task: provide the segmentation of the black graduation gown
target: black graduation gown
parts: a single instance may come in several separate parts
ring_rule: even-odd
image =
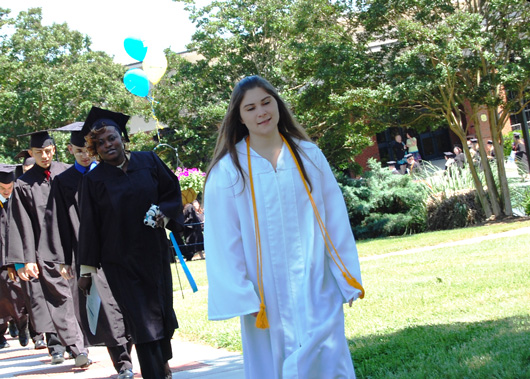
[[[59,272],[59,265],[49,260],[50,254],[44,249],[39,250],[39,240],[41,233],[48,233],[47,226],[44,222],[44,218],[52,181],[59,174],[67,169],[70,165],[53,161],[49,169],[51,173],[50,180],[46,180],[44,169],[37,164],[16,180],[9,209],[8,247],[6,257],[7,263],[38,263],[40,274],[38,279],[33,278],[29,281],[21,281],[22,286],[26,293],[26,303],[32,324],[37,333],[57,332],[62,343],[67,346],[76,344],[80,328],[75,320],[75,315],[69,285],[61,276]]]
[[[205,250],[204,249],[203,241],[204,242],[202,227],[200,223],[202,221],[192,203],[188,203],[184,208],[183,214],[184,218],[184,234],[185,238],[186,246],[189,250],[192,259],[194,254],[194,253]]]
[[[69,281],[76,310],[76,316],[87,339],[91,345],[99,345],[103,344],[110,347],[121,345],[125,345],[128,341],[122,314],[113,296],[102,269],[98,271],[93,277],[102,301],[99,313],[98,324],[95,336],[90,332],[86,308],[86,297],[82,294],[77,285],[79,274],[79,268],[77,256],[79,221],[78,193],[83,175],[73,166],[56,177],[53,182],[45,217],[45,223],[50,226],[49,232],[40,240],[40,246],[45,245],[50,253],[50,260],[55,263],[71,265],[74,269],[74,278]]]
[[[23,291],[19,281],[14,282],[9,279],[7,268],[5,264],[5,255],[7,227],[8,218],[7,209],[9,201],[7,201],[3,204],[0,204],[0,290],[0,325],[12,319],[19,328],[24,328],[27,322],[27,312],[25,304]]]
[[[168,228],[174,227],[176,222],[182,223],[182,212],[181,195],[178,179],[153,152],[132,152],[126,173],[121,169],[103,162],[96,167],[83,178],[80,203],[81,219],[79,233],[79,264],[84,265],[102,267],[115,298],[122,310],[134,343],[140,344],[171,337],[178,326],[173,307],[173,295],[170,262],[169,242],[164,228],[154,229],[143,224],[145,214],[152,204],[158,205],[163,214],[169,218]]]

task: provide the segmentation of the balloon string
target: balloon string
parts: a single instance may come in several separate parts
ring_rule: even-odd
[[[147,96],[148,101],[150,102],[151,108],[152,116],[156,122],[156,130],[159,143],[161,141],[160,132],[159,133],[160,128],[159,121],[156,115],[154,107],[154,103],[159,103],[154,100],[154,96]]]

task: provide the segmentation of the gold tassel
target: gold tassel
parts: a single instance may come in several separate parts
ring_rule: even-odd
[[[346,272],[343,272],[343,275],[349,285],[361,291],[361,295],[358,297],[363,300],[365,293],[364,289],[353,276],[349,276]]]
[[[261,302],[260,306],[260,310],[257,316],[256,321],[256,327],[261,329],[265,329],[269,328],[269,325],[265,309],[265,304]]]

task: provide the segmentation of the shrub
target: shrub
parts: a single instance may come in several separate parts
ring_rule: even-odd
[[[484,214],[481,207],[476,198],[476,190],[472,189],[465,189],[452,192],[440,192],[429,197],[426,203],[427,225],[427,230],[444,230],[464,227],[482,222],[485,218]]]
[[[419,184],[411,179],[409,175],[393,175],[388,168],[382,168],[379,162],[371,158],[368,162],[371,171],[365,172],[364,177],[360,179],[352,179],[342,174],[337,174],[337,179],[343,193],[348,210],[351,226],[357,239],[371,238],[394,235],[400,235],[420,232],[425,229],[424,192]]]

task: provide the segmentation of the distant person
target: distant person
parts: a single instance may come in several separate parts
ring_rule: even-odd
[[[402,137],[399,133],[394,136],[394,141],[392,145],[392,147],[395,159],[398,165],[401,172],[404,172],[407,164],[405,156],[407,153],[407,149],[406,144],[402,141]]]
[[[519,174],[524,178],[528,178],[529,174],[529,169],[528,158],[526,152],[526,148],[524,143],[520,137],[520,133],[516,132],[513,134],[513,138],[512,149],[515,153],[515,162],[517,166]]]
[[[449,170],[456,166],[455,159],[454,160],[455,154],[452,152],[444,152],[444,157],[446,161],[444,165],[444,170],[448,172],[449,172]]]
[[[21,150],[14,158],[14,159],[18,159],[22,158],[22,164],[17,166],[15,170],[15,177],[17,178],[27,171],[32,168],[35,163],[35,158],[32,157],[28,151],[29,150]]]
[[[401,175],[402,174],[398,169],[397,171],[396,165],[396,161],[388,161],[387,164],[389,169],[392,173],[393,174]]]
[[[205,248],[208,279],[208,316],[210,320],[222,320],[240,316],[245,374],[246,378],[354,378],[355,374],[350,351],[345,337],[343,305],[364,296],[356,246],[343,197],[328,162],[320,150],[295,121],[284,102],[270,83],[258,76],[250,76],[241,80],[234,88],[225,117],[220,129],[212,161],[207,171],[204,195],[205,215]],[[324,237],[333,243],[337,250],[327,251]]]
[[[474,166],[478,169],[482,169],[481,160],[479,152],[479,148],[478,139],[474,138],[469,139],[470,143],[468,146],[473,162]]]
[[[0,165],[0,349],[10,347],[4,335],[9,327],[12,338],[18,336],[19,343],[23,347],[28,345],[29,341],[28,318],[24,298],[24,293],[19,281],[16,280],[16,275],[14,267],[5,263],[5,256],[7,241],[8,211],[9,202],[13,189],[15,178],[15,166],[11,165]]]
[[[462,149],[460,145],[454,145],[453,151],[454,155],[455,164],[456,164],[458,168],[462,169],[464,167],[466,159]]]
[[[406,135],[407,137],[406,144],[408,153],[412,154],[413,155],[416,162],[420,162],[422,159],[420,154],[419,151],[417,143],[417,138],[413,136],[413,132],[409,131],[408,131]]]
[[[412,176],[413,176],[417,175],[421,170],[421,168],[418,161],[417,163],[414,158],[414,155],[409,153],[405,155],[406,163],[407,161],[406,169],[406,173]]]
[[[487,143],[487,156],[489,161],[494,161],[495,159],[495,151],[494,147],[493,142],[492,140],[488,140]]]

